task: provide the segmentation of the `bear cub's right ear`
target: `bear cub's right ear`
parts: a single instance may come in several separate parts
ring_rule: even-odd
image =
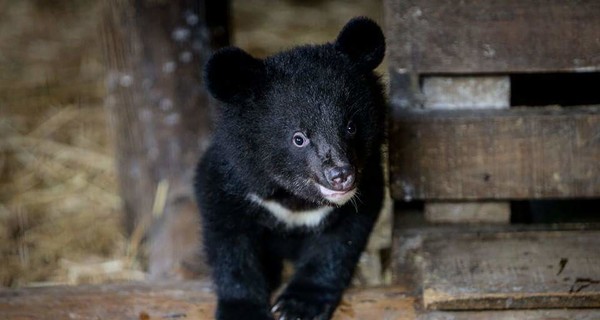
[[[357,17],[350,20],[344,27],[339,34],[335,42],[335,47],[342,52],[349,56],[353,62],[364,70],[370,71],[376,68],[383,60],[385,53],[385,38],[381,29],[374,21],[366,17]]]
[[[242,102],[248,99],[253,95],[265,72],[264,62],[253,57],[241,49],[234,47],[228,47],[219,50],[213,54],[205,66],[204,75],[204,80],[209,92],[217,99],[226,103],[237,103]]]

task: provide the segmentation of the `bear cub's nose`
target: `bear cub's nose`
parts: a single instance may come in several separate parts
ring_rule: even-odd
[[[348,191],[353,187],[355,178],[354,169],[348,165],[338,166],[331,168],[325,170],[325,176],[329,184],[333,190],[340,191]]]

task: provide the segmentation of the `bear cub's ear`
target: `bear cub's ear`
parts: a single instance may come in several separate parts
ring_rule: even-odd
[[[228,47],[219,50],[213,54],[205,66],[204,75],[204,80],[209,92],[218,100],[228,103],[235,103],[242,102],[250,98],[255,91],[257,85],[262,82],[259,80],[264,76],[265,70],[263,61],[255,58],[241,49],[234,47]]]
[[[357,17],[350,20],[344,27],[339,34],[335,42],[336,49],[348,55],[352,61],[356,63],[364,70],[370,71],[377,67],[381,62],[385,54],[385,39],[382,30],[375,22],[368,18],[364,17]]]

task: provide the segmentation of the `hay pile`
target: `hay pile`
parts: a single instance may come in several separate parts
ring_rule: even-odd
[[[135,261],[126,256],[127,241],[122,230],[120,200],[117,192],[116,175],[111,146],[107,138],[106,117],[102,108],[103,81],[96,33],[97,5],[91,1],[54,1],[9,1],[0,3],[0,129],[0,262],[0,286],[16,286],[55,283],[71,284],[105,282],[116,279],[142,278]]]
[[[0,281],[6,286],[42,281],[74,284],[78,283],[101,282],[115,278],[126,277],[122,274],[132,261],[124,256],[126,241],[120,226],[120,200],[115,191],[116,176],[109,146],[104,136],[105,127],[103,109],[97,105],[81,108],[70,106],[62,106],[25,119],[18,116],[7,117],[0,121],[2,181],[0,185],[0,196],[2,203],[0,210],[0,247],[3,263],[0,272]]]

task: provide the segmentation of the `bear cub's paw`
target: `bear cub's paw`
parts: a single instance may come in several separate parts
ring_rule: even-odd
[[[337,299],[321,290],[291,290],[288,288],[277,300],[271,311],[276,314],[276,319],[281,320],[323,320],[330,319],[333,312],[337,304]]]

